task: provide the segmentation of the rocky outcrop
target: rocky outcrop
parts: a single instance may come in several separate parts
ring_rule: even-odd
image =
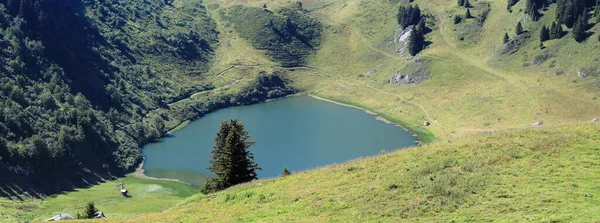
[[[429,71],[425,69],[419,69],[411,74],[407,74],[405,75],[398,72],[397,72],[391,76],[388,82],[388,83],[393,84],[418,84],[430,78],[431,75]]]

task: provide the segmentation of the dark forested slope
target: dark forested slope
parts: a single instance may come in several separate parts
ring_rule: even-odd
[[[163,134],[166,130],[161,117],[153,117],[142,123],[142,118],[149,110],[157,108],[160,101],[172,101],[209,87],[201,82],[199,76],[191,81],[189,76],[201,74],[207,70],[217,43],[217,35],[214,22],[210,19],[201,3],[183,3],[175,6],[169,1],[120,1],[64,0],[47,1],[35,0],[1,0],[0,8],[0,175],[35,177],[52,176],[59,172],[80,173],[86,172],[105,173],[118,173],[133,167],[140,158],[139,145]]]

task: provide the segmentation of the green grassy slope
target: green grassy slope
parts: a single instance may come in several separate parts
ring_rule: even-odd
[[[149,180],[144,180],[131,177],[127,177],[111,181],[108,181],[92,187],[78,189],[74,191],[66,192],[41,199],[34,199],[23,196],[24,201],[16,200],[19,198],[14,197],[10,200],[4,198],[0,198],[0,221],[5,222],[41,222],[60,213],[67,212],[74,216],[79,212],[83,214],[86,202],[95,202],[97,208],[112,218],[129,218],[145,214],[167,210],[178,203],[182,202],[185,198],[199,192],[198,190],[184,184],[176,182]],[[114,185],[123,182],[131,197],[127,198],[121,196],[120,191],[121,190]]]
[[[307,73],[297,75],[298,84],[318,94],[362,104],[394,118],[402,120],[417,128],[425,119],[434,122],[428,130],[441,138],[462,136],[497,129],[519,128],[540,120],[551,124],[555,123],[587,121],[598,115],[600,108],[595,101],[598,95],[597,76],[591,75],[585,78],[576,77],[573,71],[593,65],[596,56],[591,49],[597,49],[600,45],[593,36],[583,43],[577,43],[568,35],[559,40],[546,42],[547,48],[540,52],[536,34],[542,22],[524,22],[526,30],[530,30],[533,37],[513,55],[492,56],[493,52],[502,47],[502,36],[505,31],[509,31],[521,16],[516,9],[512,14],[507,12],[503,1],[489,1],[491,10],[481,30],[477,42],[460,41],[455,32],[461,32],[460,27],[455,27],[450,20],[455,11],[460,11],[455,2],[447,1],[414,1],[427,13],[433,16],[433,30],[426,38],[433,43],[422,52],[420,57],[411,59],[397,55],[390,47],[394,34],[400,33],[393,19],[398,6],[383,1],[339,1],[321,11],[331,26],[325,32],[321,49],[314,57],[310,65],[330,73],[319,79],[299,77]],[[431,78],[419,85],[393,85],[385,83],[394,73],[411,74],[410,66],[428,69],[431,73]],[[539,54],[557,50],[557,58],[549,58],[545,64],[523,66]],[[552,5],[541,21],[549,21],[553,16]],[[575,56],[563,63],[561,58],[569,55],[564,51],[572,51]],[[561,76],[553,75],[558,68],[566,72]],[[374,75],[365,75],[370,70],[377,70]],[[557,61],[552,68],[550,64],[553,59]],[[593,71],[598,68],[587,68]]]
[[[599,186],[600,182],[596,176],[600,175],[600,154],[598,149],[600,124],[582,124],[489,133],[478,136],[446,141],[439,141],[420,147],[352,161],[307,172],[295,173],[288,177],[253,182],[211,195],[196,195],[171,210],[128,220],[134,222],[232,222],[249,221],[272,222],[356,222],[373,221],[396,222],[400,221],[413,222],[468,222],[494,221],[543,222],[571,221],[590,222],[600,218],[598,207],[600,201]]]
[[[524,14],[525,1],[520,1],[509,13],[503,0],[472,1],[474,18],[457,25],[452,22],[453,15],[464,15],[465,9],[456,6],[456,1],[436,0],[414,0],[428,17],[428,27],[433,30],[425,37],[431,44],[415,58],[397,54],[394,39],[400,32],[395,19],[398,7],[408,1],[368,0],[302,0],[306,16],[316,19],[322,24],[319,47],[295,67],[283,67],[269,56],[269,51],[257,49],[256,40],[238,26],[226,15],[239,5],[257,8],[246,12],[266,13],[260,10],[265,3],[275,13],[280,7],[294,7],[296,3],[280,0],[207,0],[203,3],[219,34],[212,61],[202,77],[188,76],[178,71],[172,76],[167,75],[172,69],[157,56],[144,61],[149,64],[160,64],[161,80],[197,84],[206,82],[214,84],[214,88],[168,104],[172,109],[154,108],[147,111],[146,124],[154,117],[165,117],[166,128],[173,128],[208,111],[206,105],[239,94],[253,85],[258,72],[278,73],[297,89],[307,93],[369,109],[418,133],[428,145],[377,157],[352,161],[344,164],[296,174],[288,178],[258,181],[209,196],[197,195],[168,212],[158,213],[137,219],[119,218],[115,221],[169,222],[206,221],[369,221],[489,221],[503,219],[518,221],[590,221],[598,218],[598,181],[591,177],[597,175],[598,151],[594,146],[598,143],[598,125],[584,124],[600,114],[598,71],[600,25],[593,24],[589,31],[592,35],[583,43],[576,43],[569,34],[560,39],[547,41],[543,50],[539,48],[538,33],[542,24],[549,25],[554,19],[555,5],[549,5],[538,22],[532,21]],[[498,54],[504,46],[501,39],[506,31],[515,40],[514,26],[520,20],[530,37],[512,54]],[[388,80],[395,73],[413,76],[423,70],[430,75],[420,84],[389,84]],[[173,1],[174,9],[193,7],[194,0]],[[541,129],[527,129],[532,122],[543,121],[547,124]],[[484,23],[476,24],[482,14],[490,4],[490,10]],[[577,70],[588,73],[588,77],[578,77]],[[433,122],[429,127],[422,127],[424,119]],[[252,18],[252,14],[243,14],[243,18]]]
[[[465,14],[453,1],[414,1],[429,15],[431,32],[425,38],[432,43],[416,59],[395,53],[394,36],[400,33],[394,20],[400,2],[355,0],[323,1],[303,1],[307,11],[324,24],[320,50],[310,57],[306,66],[293,69],[287,75],[298,89],[327,98],[367,108],[381,114],[429,137],[433,134],[437,140],[432,143],[411,149],[295,174],[290,177],[257,181],[212,195],[197,195],[170,211],[128,220],[150,222],[209,221],[306,221],[310,222],[335,221],[492,221],[502,219],[508,221],[590,221],[598,218],[596,168],[597,162],[598,124],[584,124],[599,115],[598,90],[594,49],[600,47],[595,34],[582,43],[576,43],[568,34],[563,38],[545,42],[546,49],[539,50],[538,32],[541,26],[554,20],[554,4],[548,8],[539,22],[529,21],[519,9],[524,8],[524,0],[513,7],[513,13],[508,12],[504,1],[479,1],[472,10],[476,19],[489,3],[490,10],[481,28],[474,29],[475,19],[454,26],[451,19],[456,14]],[[521,21],[531,36],[514,54],[499,55],[504,32],[510,33],[513,39],[516,21]],[[393,73],[410,74],[421,69],[428,70],[432,76],[420,84],[394,85],[386,83]],[[238,4],[261,7],[264,1],[209,1],[223,9]],[[271,64],[252,63],[247,59],[238,59],[237,64],[253,64],[260,68],[283,69]],[[582,79],[575,74],[579,68],[589,70],[591,75]],[[527,128],[535,121],[545,121],[546,127],[535,129]],[[287,5],[285,1],[270,1],[269,9]],[[426,128],[421,126],[423,120],[432,121],[432,126]],[[266,58],[258,51],[253,51],[258,58]],[[599,26],[593,26],[589,32],[596,32]],[[560,69],[564,75],[555,75]]]

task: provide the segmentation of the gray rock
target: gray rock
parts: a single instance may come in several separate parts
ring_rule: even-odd
[[[580,78],[584,78],[588,76],[588,74],[587,70],[581,69],[583,70],[579,70],[578,68],[577,74]]]
[[[430,78],[431,75],[429,71],[425,69],[420,69],[415,72],[411,74],[404,75],[397,72],[394,74],[392,76],[389,80],[388,83],[393,84],[418,84]]]
[[[532,127],[542,126],[544,123],[540,121],[541,122],[536,122],[532,124]]]
[[[600,121],[600,119],[597,117],[593,119],[592,122],[596,122]]]

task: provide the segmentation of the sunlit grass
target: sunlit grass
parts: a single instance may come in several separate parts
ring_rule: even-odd
[[[538,33],[542,23],[548,25],[553,21],[554,6],[550,7],[538,23],[527,20],[521,11],[525,2],[521,1],[508,13],[504,1],[481,1],[491,5],[492,9],[478,37],[461,41],[458,37],[461,27],[452,24],[452,15],[465,13],[454,1],[436,0],[415,0],[420,7],[434,19],[432,30],[426,37],[431,43],[417,59],[396,54],[393,39],[399,32],[395,19],[398,5],[385,1],[345,0],[321,1],[302,1],[311,15],[320,19],[324,26],[320,50],[312,55],[306,68],[283,69],[238,35],[231,25],[220,17],[221,11],[236,4],[259,7],[266,3],[270,10],[293,3],[288,1],[228,0],[209,0],[204,2],[220,33],[220,46],[216,50],[210,73],[205,78],[216,85],[216,92],[192,98],[200,101],[214,94],[236,93],[261,71],[280,71],[291,81],[291,85],[304,92],[368,109],[417,133],[429,144],[411,149],[295,174],[290,177],[253,182],[213,195],[195,195],[173,210],[131,220],[143,222],[248,221],[282,222],[425,221],[491,221],[495,220],[547,222],[554,221],[591,221],[599,218],[597,189],[600,182],[593,177],[598,175],[598,126],[594,124],[580,124],[600,115],[598,80],[598,65],[600,45],[597,41],[599,25],[589,31],[596,32],[583,43],[575,43],[569,34],[561,39],[544,42],[546,50],[539,50]],[[514,37],[514,25],[520,20],[533,37],[513,55],[498,56],[493,53],[502,48],[502,37],[505,32]],[[410,72],[412,66],[424,67],[431,72],[431,79],[417,85],[392,85],[386,82],[395,72]],[[129,220],[125,217],[149,212],[125,208],[116,221]],[[538,56],[546,53],[553,56],[538,65],[530,65]],[[527,129],[532,122],[543,121],[549,126],[537,129]],[[583,78],[577,77],[577,70],[590,69],[590,76]],[[168,125],[173,128],[186,120],[170,120]],[[46,207],[41,216],[59,210]],[[425,120],[433,122],[429,127],[421,126]],[[118,205],[103,207],[117,211]],[[68,210],[80,210],[75,205]]]
[[[261,180],[240,186],[212,195],[197,195],[171,210],[137,218],[130,221],[156,222],[214,221],[263,221],[270,222],[293,221],[311,222],[352,221],[436,221],[478,222],[501,219],[507,221],[592,221],[599,218],[597,189],[599,181],[593,177],[599,175],[600,154],[596,146],[600,141],[597,133],[600,129],[597,124],[582,124],[523,130],[503,131],[447,141],[441,141],[415,148],[362,159],[270,180]]]
[[[38,222],[43,221],[61,213],[68,213],[75,217],[77,213],[84,213],[85,205],[89,202],[94,202],[97,208],[111,218],[129,218],[146,214],[167,210],[188,197],[199,192],[198,190],[182,183],[166,181],[144,180],[131,177],[125,177],[113,181],[109,181],[87,188],[80,188],[73,191],[65,192],[40,199],[23,196],[24,201],[14,200],[0,199],[0,204],[5,210],[0,209],[0,220],[3,222],[20,222],[31,221]],[[120,192],[121,188],[115,186],[123,181],[130,197],[123,197]]]

